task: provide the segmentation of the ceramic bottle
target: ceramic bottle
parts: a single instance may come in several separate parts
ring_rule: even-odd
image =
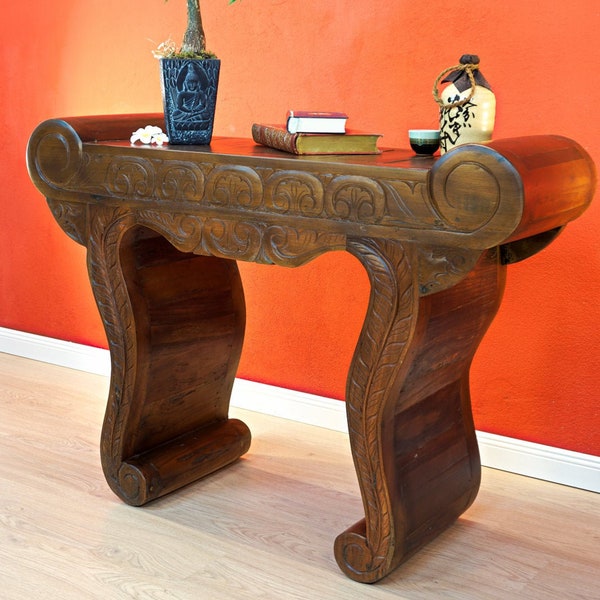
[[[443,154],[459,144],[489,141],[492,137],[495,119],[496,100],[489,84],[479,69],[479,56],[466,54],[461,57],[460,64],[445,70],[438,76],[434,88],[434,96],[440,107],[439,121],[440,125],[440,150]],[[448,84],[442,91],[438,92],[439,82]]]

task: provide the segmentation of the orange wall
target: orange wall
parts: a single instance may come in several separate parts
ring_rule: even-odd
[[[252,121],[280,121],[289,107],[348,111],[352,126],[380,131],[387,146],[406,146],[406,129],[435,126],[436,110],[430,91],[438,71],[455,63],[462,53],[479,53],[484,73],[494,87],[498,103],[496,137],[543,133],[558,133],[578,140],[600,162],[599,82],[598,78],[600,10],[597,0],[574,0],[550,3],[510,0],[504,2],[376,0],[244,0],[230,7],[225,0],[202,0],[209,45],[223,60],[216,134],[248,137]],[[27,139],[37,122],[55,116],[161,110],[157,66],[149,51],[168,35],[178,40],[183,30],[184,2],[156,0],[56,0],[50,4],[38,2],[41,14],[35,15],[30,3],[8,3],[3,9],[1,113],[4,117],[4,155],[0,165],[0,326],[105,347],[106,342],[87,281],[84,250],[69,240],[54,222],[42,198],[29,182],[23,161]],[[600,254],[597,232],[600,225],[599,200],[548,249],[524,263],[511,267],[504,303],[479,352],[472,371],[473,404],[478,429],[600,456],[600,404],[597,391],[600,372]],[[369,283],[359,264],[349,255],[334,253],[296,270],[242,264],[248,303],[248,328],[240,375],[250,379],[342,399],[345,375],[366,307]]]

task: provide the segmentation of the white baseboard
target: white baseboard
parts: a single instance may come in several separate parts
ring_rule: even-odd
[[[0,352],[21,356],[27,358],[96,374],[110,376],[110,356],[108,350],[88,346],[15,330],[0,327]]]
[[[483,432],[477,432],[482,464],[488,467],[595,492],[600,492],[600,457],[566,450]],[[231,400],[232,406],[347,433],[345,406],[343,402],[310,394],[240,379],[236,379]],[[0,327],[0,351],[44,362],[106,376],[110,376],[110,358],[108,350],[100,349]]]

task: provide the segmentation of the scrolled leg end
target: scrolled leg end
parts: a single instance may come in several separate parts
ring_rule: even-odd
[[[393,549],[390,544],[385,544],[377,551],[372,547],[365,534],[365,520],[363,519],[337,537],[334,546],[334,554],[339,567],[345,575],[351,579],[361,583],[374,583],[389,574],[395,566],[393,559]]]

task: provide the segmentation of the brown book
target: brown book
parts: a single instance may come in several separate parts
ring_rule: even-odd
[[[253,139],[256,143],[294,154],[308,154],[312,155],[329,154],[379,154],[381,150],[377,149],[377,141],[381,135],[348,130],[343,134],[326,134],[288,133],[286,126],[255,124],[251,125]]]

